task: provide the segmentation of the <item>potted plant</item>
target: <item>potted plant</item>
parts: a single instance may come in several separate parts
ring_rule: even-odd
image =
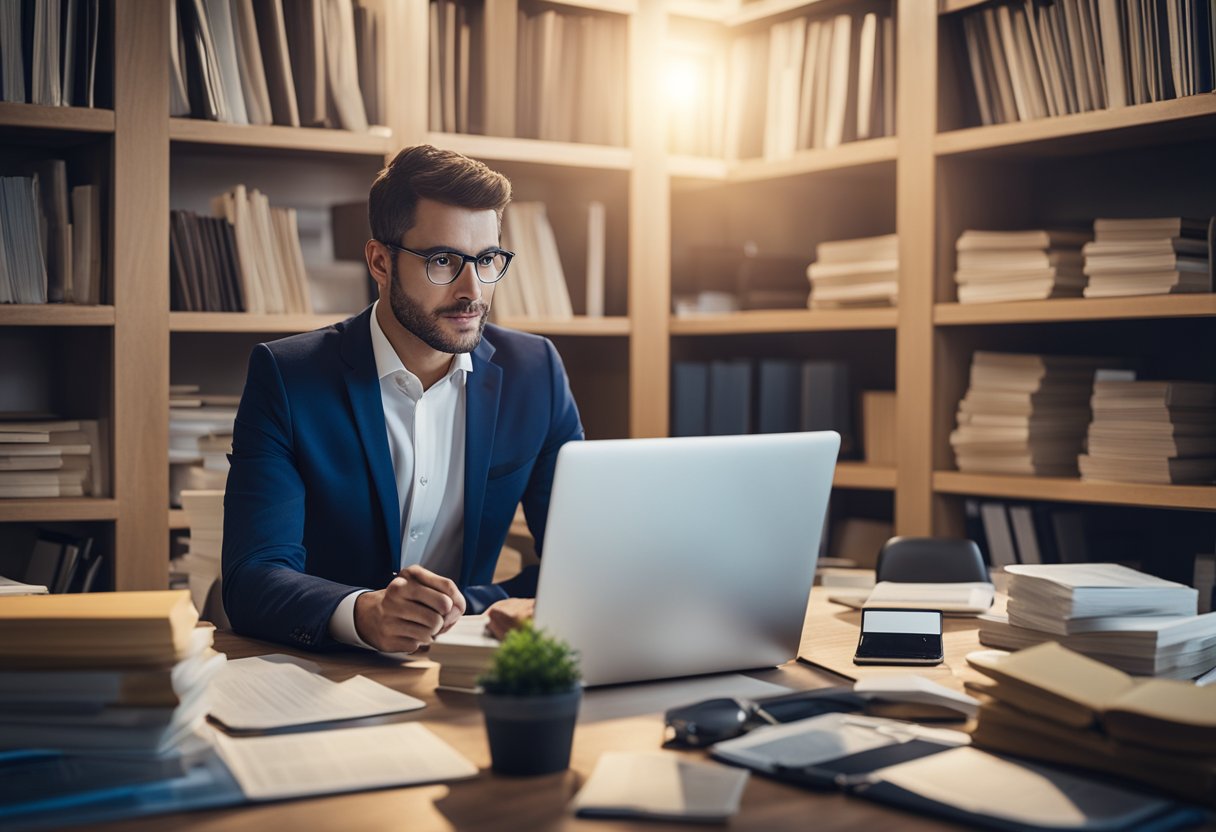
[[[478,681],[483,690],[479,697],[484,715],[494,772],[511,775],[538,775],[561,771],[568,767],[575,723],[581,696],[580,676],[577,654],[564,642],[538,630],[529,621],[508,633],[493,658],[490,668]]]

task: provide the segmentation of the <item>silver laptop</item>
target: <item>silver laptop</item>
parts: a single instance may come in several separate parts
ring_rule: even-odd
[[[796,657],[816,562],[840,440],[835,432],[572,442],[561,448],[556,468],[537,594],[536,623],[580,651],[584,684],[589,686],[777,665]]]

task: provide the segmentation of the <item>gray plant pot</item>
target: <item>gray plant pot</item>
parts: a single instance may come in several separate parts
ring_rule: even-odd
[[[478,697],[484,714],[493,770],[497,773],[516,776],[527,776],[554,773],[568,768],[575,724],[582,692],[580,686],[568,692],[542,696],[512,696],[483,693]]]

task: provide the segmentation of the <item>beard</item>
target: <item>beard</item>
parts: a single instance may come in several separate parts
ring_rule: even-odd
[[[389,297],[391,309],[397,321],[408,331],[436,351],[449,354],[471,353],[480,344],[487,319],[489,307],[484,301],[470,301],[427,310],[409,296],[401,286],[396,261],[393,261]],[[442,316],[448,314],[466,314],[481,312],[476,332],[465,335],[450,335],[443,330]]]

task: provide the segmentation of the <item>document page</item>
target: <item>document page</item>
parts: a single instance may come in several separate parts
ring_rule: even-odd
[[[293,663],[288,657],[276,655],[231,660],[212,682],[212,717],[232,730],[261,730],[409,711],[424,707],[424,702],[359,675],[338,684]]]
[[[470,778],[479,774],[476,766],[422,725],[417,722],[259,737],[235,738],[216,733],[217,749],[249,800],[272,800]]]
[[[866,607],[890,607],[938,609],[947,612],[962,614],[976,614],[987,611],[992,604],[995,591],[993,584],[986,582],[925,583],[879,582],[869,595],[865,603]]]
[[[671,753],[655,752],[607,752],[602,754],[591,777],[575,798],[574,807],[580,816],[625,816],[724,821],[736,813],[749,776],[746,770],[689,761]]]

